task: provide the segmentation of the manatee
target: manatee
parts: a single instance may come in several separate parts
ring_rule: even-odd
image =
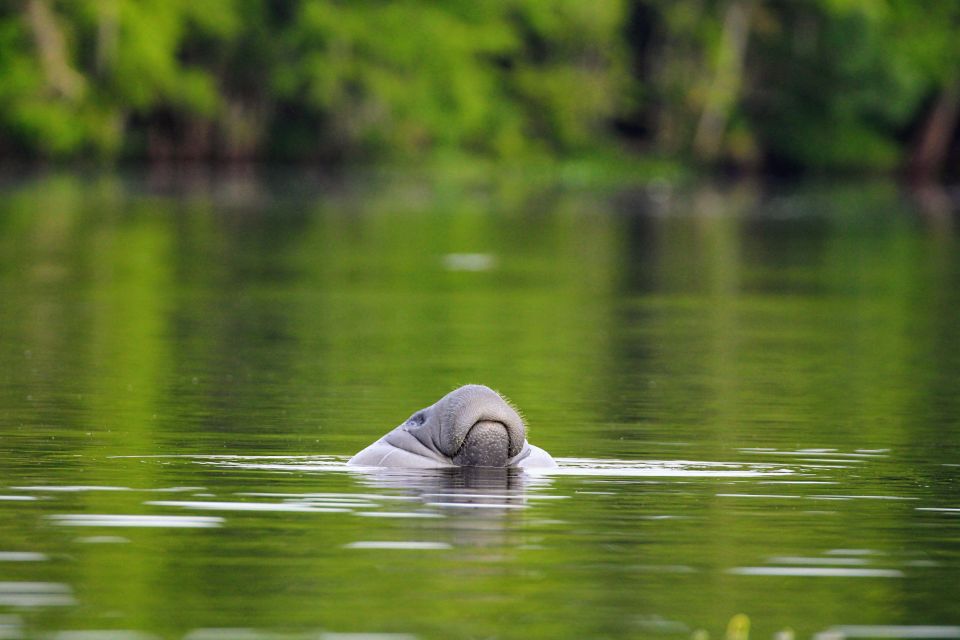
[[[496,392],[486,386],[473,384],[463,386],[451,392],[432,405],[416,412],[402,424],[352,457],[347,464],[367,466],[401,468],[486,467],[517,468],[542,468],[555,467],[556,463],[547,452],[527,442],[524,422],[516,410]]]

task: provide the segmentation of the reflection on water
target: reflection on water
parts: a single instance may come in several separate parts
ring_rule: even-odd
[[[203,528],[220,526],[224,522],[222,518],[204,516],[198,517],[165,516],[145,515],[117,515],[91,514],[73,515],[63,514],[51,516],[51,520],[54,524],[64,526],[105,527],[142,527]]]
[[[722,636],[731,616],[747,613],[754,638],[792,630],[795,638],[960,637],[960,493],[957,489],[960,265],[953,214],[879,183],[768,190],[748,185],[678,189],[666,184],[614,192],[584,192],[510,179],[482,182],[384,177],[326,182],[283,176],[236,180],[53,176],[6,185],[0,209],[0,638],[566,638]],[[347,468],[344,460],[422,405],[466,381],[493,385],[523,409],[535,442],[559,458],[560,468],[526,473],[502,470],[378,471]]]
[[[815,635],[816,640],[841,640],[845,638],[901,638],[905,639],[916,638],[960,638],[960,626],[903,625],[838,625]]]

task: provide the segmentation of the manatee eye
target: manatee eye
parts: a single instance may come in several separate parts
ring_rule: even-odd
[[[424,411],[419,411],[416,413],[407,420],[407,425],[415,427],[421,426],[426,420],[426,415]]]

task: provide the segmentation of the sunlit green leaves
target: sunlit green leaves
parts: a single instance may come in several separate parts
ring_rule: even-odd
[[[468,153],[497,158],[606,153],[624,143],[671,159],[819,169],[890,169],[915,153],[915,133],[931,124],[931,103],[949,104],[960,77],[960,3],[907,0],[817,0],[805,3],[770,0],[606,0],[588,3],[566,0],[425,1],[243,0],[26,0],[0,6],[0,150],[46,157],[259,158],[409,161]]]

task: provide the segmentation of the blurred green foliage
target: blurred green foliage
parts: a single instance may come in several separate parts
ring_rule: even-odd
[[[0,5],[0,156],[37,158],[270,159],[333,161],[406,160],[464,154],[498,158],[641,154],[714,164],[820,170],[913,168],[930,174],[957,164],[956,124],[960,110],[960,4],[949,0],[595,0],[491,0],[486,2],[403,0],[7,0]]]

